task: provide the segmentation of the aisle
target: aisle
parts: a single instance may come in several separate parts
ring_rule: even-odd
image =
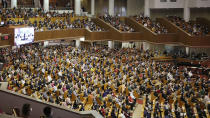
[[[132,118],[141,118],[141,116],[144,116],[142,115],[141,115],[143,111],[142,107],[143,109],[143,105],[141,104],[137,104],[137,105],[133,113],[133,114]]]
[[[132,118],[143,118],[143,110],[145,103],[145,97],[142,98],[138,100],[137,99],[137,103],[135,109],[133,113]]]

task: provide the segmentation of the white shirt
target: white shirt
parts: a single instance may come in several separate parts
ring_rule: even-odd
[[[25,84],[25,80],[21,79],[23,80],[21,80],[22,84]]]
[[[59,71],[58,75],[61,76],[62,76],[62,71]]]
[[[42,67],[42,72],[45,73],[45,69],[43,68]]]
[[[193,75],[191,71],[188,72],[189,77],[193,77],[191,76]]]
[[[51,75],[48,75],[48,82],[51,82],[52,80]]]
[[[210,103],[210,99],[207,94],[204,98],[205,104],[206,104]]]
[[[53,87],[54,91],[57,91],[57,86],[55,86]]]
[[[119,117],[122,118],[126,118],[124,114],[122,113],[120,113]]]
[[[144,23],[144,27],[147,27],[147,23]]]
[[[133,92],[130,92],[130,95],[132,99],[135,99],[135,95],[134,97]]]
[[[70,98],[68,96],[66,99],[66,103],[69,104],[71,103]]]

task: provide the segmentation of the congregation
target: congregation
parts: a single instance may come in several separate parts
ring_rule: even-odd
[[[118,30],[124,32],[135,32],[135,30],[131,27],[126,24],[125,25],[125,21],[122,21],[119,16],[115,15],[117,16],[113,16],[106,14],[105,15],[98,17],[102,19],[107,23],[108,23],[113,26]]]
[[[150,17],[145,16],[142,14],[138,15],[133,16],[133,17],[137,22],[141,24],[145,27],[149,28],[152,32],[159,34],[167,34],[168,32],[168,30],[162,25],[158,22],[156,22],[152,21]]]
[[[104,47],[77,48],[66,45],[59,45],[44,47],[34,43],[33,45],[25,46],[13,50],[8,48],[2,48],[1,50],[4,54],[4,60],[6,61],[7,65],[0,74],[0,81],[4,81],[8,82],[8,89],[29,96],[48,102],[54,103],[70,109],[74,109],[80,111],[91,110],[95,110],[101,113],[102,116],[115,118],[118,117],[125,118],[130,118],[137,102],[138,98],[146,95],[145,99],[144,116],[146,118],[154,117],[157,118],[164,116],[168,118],[175,116],[179,118],[186,116],[190,118],[197,115],[201,118],[207,118],[207,114],[209,113],[209,98],[208,75],[198,75],[193,73],[185,67],[178,67],[170,62],[157,62],[150,59],[158,55],[157,51],[144,51],[140,49],[129,48],[115,49],[108,49]]]
[[[176,16],[169,16],[166,18],[177,26],[179,27],[191,35],[195,36],[202,35],[207,35],[209,34],[209,30],[207,26],[196,23],[190,21],[188,22],[184,21],[184,19],[180,17]]]
[[[105,10],[100,14],[99,8],[92,8],[101,2],[92,0],[88,9],[92,13],[84,16],[85,7],[83,7],[83,3],[79,4],[79,0],[74,2],[75,8],[67,12],[63,11],[57,12],[50,4],[48,10],[42,4],[43,8],[0,8],[0,27],[2,30],[2,34],[9,33],[12,28],[21,27],[33,27],[35,32],[34,42],[16,46],[13,45],[16,39],[13,34],[8,34],[7,41],[6,38],[1,38],[0,59],[0,88],[3,82],[6,86],[4,90],[10,93],[17,94],[23,98],[33,98],[34,101],[24,104],[22,108],[22,116],[17,109],[17,115],[25,118],[29,118],[32,111],[31,103],[38,101],[46,105],[43,110],[44,115],[40,114],[40,118],[53,117],[53,111],[58,112],[55,108],[64,109],[71,114],[77,113],[82,116],[84,111],[95,110],[90,111],[92,115],[97,111],[103,118],[130,118],[135,116],[140,118],[209,118],[210,110],[210,89],[209,85],[210,79],[209,42],[209,25],[205,19],[201,19],[201,24],[195,21],[188,21],[184,14],[183,18],[176,16],[168,16],[165,18],[157,18],[155,22],[152,18],[156,16],[161,17],[163,14],[158,11],[155,16],[146,13],[135,15],[137,13],[128,14],[130,10],[126,7],[127,17],[121,14],[115,15],[110,15],[117,13],[117,8],[109,9],[109,13],[104,14]],[[0,110],[0,115],[5,110],[3,104]],[[68,1],[67,8],[74,7]],[[110,4],[118,1],[109,0]],[[10,102],[5,96],[3,100]],[[152,8],[148,8],[154,15]],[[133,6],[127,3],[127,7]],[[123,13],[123,7],[119,7]],[[22,41],[26,41],[25,35]],[[46,33],[43,31],[53,31]],[[5,47],[8,43],[10,47]],[[14,110],[17,108],[14,104]],[[135,112],[141,112],[140,115]],[[4,3],[4,7],[8,6]],[[45,34],[49,33],[49,37]],[[109,7],[113,6],[109,4]]]
[[[92,31],[105,31],[105,29],[100,27],[97,25],[92,21],[86,17],[76,17],[72,14],[74,13],[64,13],[60,14],[55,12],[49,12],[45,13],[43,10],[43,9],[34,10],[30,9],[17,9],[13,8],[15,9],[4,9],[0,11],[0,15],[2,19],[1,21],[5,22],[4,25],[25,25],[29,26],[34,27],[35,31],[43,31],[54,30],[69,29],[84,28],[88,29]],[[52,19],[54,18],[55,20]]]

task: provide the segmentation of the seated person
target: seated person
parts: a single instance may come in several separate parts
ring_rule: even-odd
[[[53,118],[52,115],[53,117],[53,112],[51,108],[52,107],[46,106],[48,107],[45,107],[43,111],[45,116],[45,118]]]
[[[22,117],[25,118],[30,118],[30,114],[32,110],[31,106],[29,105],[31,104],[24,104],[22,108]]]
[[[138,15],[133,16],[136,21],[141,24],[145,27],[149,28],[152,32],[159,34],[167,34],[168,32],[168,30],[162,25],[158,22],[153,21],[149,18],[151,17],[147,17],[142,14]]]

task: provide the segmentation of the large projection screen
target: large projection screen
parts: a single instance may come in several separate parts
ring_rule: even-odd
[[[15,28],[14,42],[16,46],[19,46],[25,44],[32,43],[34,40],[34,28],[32,27],[27,27],[23,28]]]

